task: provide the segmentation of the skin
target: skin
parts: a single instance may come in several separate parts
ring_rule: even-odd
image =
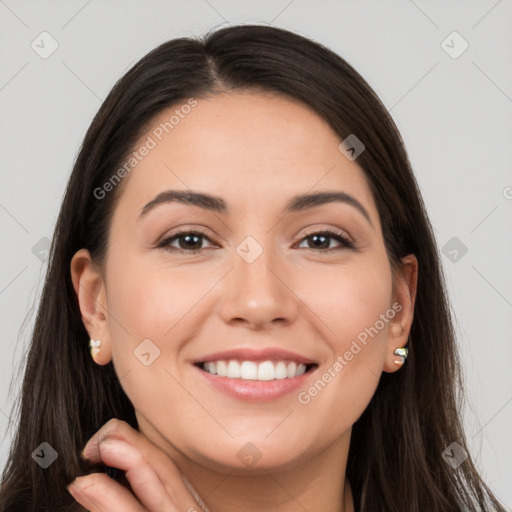
[[[117,420],[106,424],[89,445],[91,457],[127,470],[131,491],[104,475],[83,476],[73,496],[91,510],[116,511],[121,499],[126,511],[200,509],[178,477],[185,474],[211,511],[258,511],[289,512],[298,510],[353,511],[353,500],[345,472],[352,426],[367,406],[376,389],[381,372],[399,371],[393,350],[406,345],[413,317],[418,265],[414,255],[404,258],[400,272],[393,278],[382,235],[378,212],[362,169],[338,150],[341,140],[317,114],[300,103],[278,95],[238,92],[202,99],[124,179],[110,229],[107,258],[103,267],[96,265],[85,248],[76,253],[70,266],[84,324],[92,338],[103,342],[93,361],[103,366],[112,360],[123,389],[135,407],[140,432]],[[296,391],[270,402],[245,402],[225,394],[199,379],[191,361],[209,353],[239,347],[279,347],[297,352],[319,363],[305,390],[346,352],[357,335],[376,322],[396,301],[403,307],[308,404],[299,403]],[[175,202],[158,206],[139,219],[142,208],[160,193],[168,189],[192,190],[223,197],[232,212],[226,215]],[[371,224],[354,206],[336,201],[297,213],[281,213],[291,196],[320,191],[343,191],[355,197],[369,213]],[[178,252],[154,247],[160,239],[173,235],[180,227],[205,234],[194,247],[205,248],[192,255],[181,237],[169,242]],[[334,238],[327,238],[323,249],[315,246],[310,237],[327,229],[339,230],[355,242],[356,249],[348,248]],[[249,235],[264,249],[261,255],[249,265],[235,249]],[[161,351],[160,355],[147,367],[132,352],[148,337]],[[249,442],[256,446],[262,456],[253,467],[246,466],[236,453]],[[175,110],[176,106],[158,115],[140,143]],[[126,443],[114,448],[116,438]]]

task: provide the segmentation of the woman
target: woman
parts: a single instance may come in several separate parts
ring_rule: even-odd
[[[444,282],[432,230],[398,130],[376,95],[356,71],[329,49],[298,35],[274,27],[245,25],[221,29],[202,39],[170,40],[144,57],[113,88],[89,128],[69,182],[54,236],[50,262],[27,363],[18,430],[3,477],[0,500],[2,511],[69,510],[117,511],[230,510],[417,511],[504,510],[480,477],[465,447],[457,393],[461,389],[460,370]]]

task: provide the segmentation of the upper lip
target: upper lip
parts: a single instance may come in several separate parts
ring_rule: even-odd
[[[260,362],[268,360],[289,360],[304,364],[317,364],[316,362],[302,355],[284,349],[268,347],[268,348],[258,350],[250,348],[238,348],[209,354],[193,360],[194,364],[212,361],[227,360],[235,360]]]

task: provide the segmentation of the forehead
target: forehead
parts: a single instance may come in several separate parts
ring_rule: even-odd
[[[127,176],[119,207],[137,206],[137,215],[145,203],[166,189],[190,189],[202,191],[226,198],[228,203],[240,208],[261,208],[280,206],[291,196],[321,189],[341,190],[356,196],[367,208],[374,219],[377,214],[371,193],[362,170],[356,163],[347,159],[338,149],[341,140],[325,121],[307,106],[285,96],[251,92],[238,92],[184,101],[158,113],[134,148],[135,152],[144,146],[149,148]]]

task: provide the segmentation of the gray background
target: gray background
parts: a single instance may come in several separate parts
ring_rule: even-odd
[[[10,381],[28,343],[34,316],[25,317],[37,304],[46,267],[44,256],[74,159],[90,121],[113,84],[134,63],[156,45],[171,38],[202,34],[208,29],[228,23],[268,23],[299,32],[329,46],[352,64],[370,83],[390,111],[401,132],[425,200],[443,258],[463,358],[469,403],[464,416],[469,446],[487,482],[508,507],[512,505],[512,341],[512,23],[511,0],[467,1],[323,1],[285,0],[273,1],[195,0],[187,2],[74,0],[65,2],[0,0],[0,140],[2,144],[0,163],[0,223],[2,244],[0,270],[1,351],[0,365],[0,466],[4,465],[12,434],[8,428],[12,402],[21,384],[17,381],[9,394]],[[32,49],[31,43],[50,49],[50,39],[40,33],[46,30],[59,46],[46,60]],[[464,42],[449,34],[456,30],[470,47],[455,59]]]

